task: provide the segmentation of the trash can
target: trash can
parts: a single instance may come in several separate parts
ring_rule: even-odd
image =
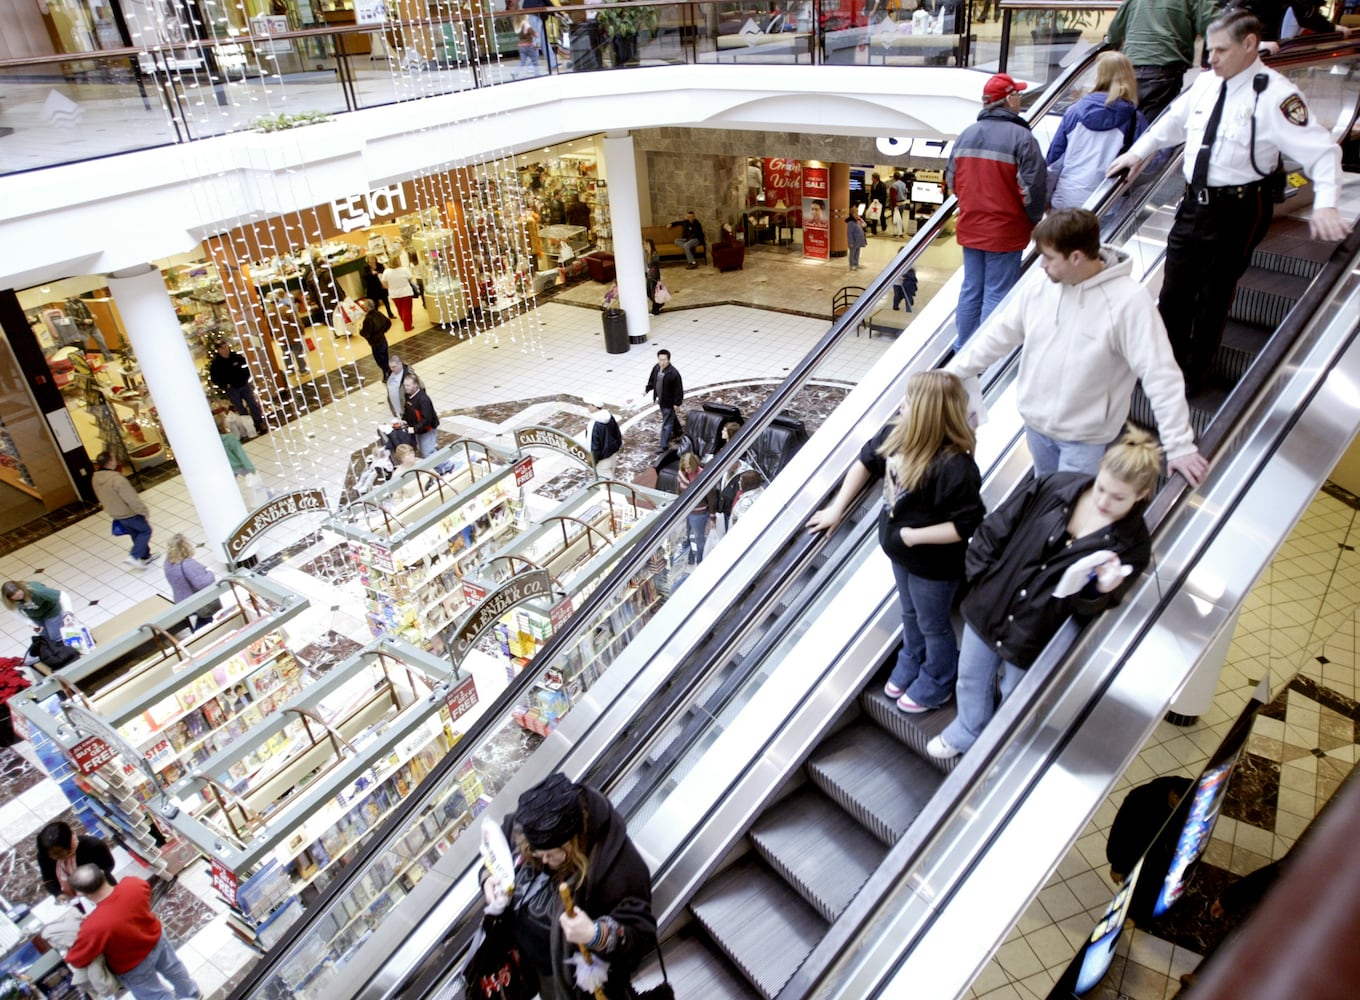
[[[603,331],[607,353],[614,354],[628,353],[629,348],[629,340],[626,315],[623,311],[615,310],[604,310],[602,314]]]

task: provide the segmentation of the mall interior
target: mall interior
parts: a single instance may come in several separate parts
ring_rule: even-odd
[[[1147,510],[1156,556],[1123,603],[1086,626],[1066,625],[969,754],[941,764],[924,753],[955,709],[903,716],[881,692],[902,631],[872,494],[825,537],[803,527],[900,403],[908,376],[948,360],[963,260],[944,172],[952,141],[980,111],[982,83],[1001,67],[1026,82],[1025,112],[1042,147],[1091,82],[1113,2],[1058,4],[1043,13],[990,3],[679,4],[564,13],[532,59],[517,52],[512,11],[389,2],[385,24],[362,3],[50,1],[15,16],[0,53],[0,580],[35,581],[62,594],[63,639],[82,655],[9,697],[14,743],[0,750],[0,917],[6,996],[76,997],[69,971],[41,933],[66,907],[39,879],[34,838],[56,820],[112,844],[117,874],[150,878],[165,933],[206,997],[454,997],[481,914],[479,830],[554,770],[602,789],[651,868],[661,950],[676,997],[987,997],[1346,996],[1348,950],[1328,947],[1355,918],[1350,867],[1322,854],[1355,829],[1360,600],[1359,237],[1323,246],[1306,239],[1312,187],[1300,172],[1239,292],[1219,380],[1189,403],[1210,476],[1198,489],[1168,480]],[[1155,296],[1168,226],[1184,185],[1178,154],[1094,195],[1104,234]],[[1353,228],[1360,41],[1330,38],[1285,48],[1275,62],[1346,151],[1341,213]],[[410,274],[414,297],[380,302],[391,353],[416,373],[439,416],[435,450],[393,471],[395,410],[352,302],[381,294],[386,269]],[[988,373],[976,455],[989,510],[1030,472],[1010,361]],[[110,453],[147,508],[155,564],[134,567],[90,487],[99,454]],[[1192,790],[1154,815],[1157,845],[1117,881],[1106,848],[1130,792],[1170,777]],[[661,350],[683,377],[682,429],[705,470],[682,492],[647,382]],[[244,357],[264,428],[240,417],[208,370],[220,344]],[[166,575],[176,534],[215,581],[177,604]],[[1244,875],[1287,863],[1258,909],[1218,904]],[[591,459],[591,427],[607,409],[624,435],[611,469]],[[10,658],[29,652],[34,623],[7,609],[0,622]],[[847,215],[871,221],[859,271],[849,269]],[[908,200],[875,211],[875,184],[898,174]],[[692,267],[677,239],[690,211],[705,231]],[[218,419],[240,438],[250,473],[229,461]],[[646,262],[654,247],[669,301],[654,302]],[[1140,891],[1158,896],[1156,915],[1127,916]],[[643,990],[664,975],[650,955],[633,980]],[[1290,892],[1317,903],[1315,915],[1287,909]],[[691,517],[710,490],[724,513]],[[1227,977],[1256,969],[1256,994]]]

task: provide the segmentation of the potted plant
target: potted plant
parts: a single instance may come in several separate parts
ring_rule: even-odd
[[[596,22],[606,38],[611,42],[615,66],[637,61],[637,36],[644,28],[654,36],[659,26],[659,18],[657,8],[649,6],[621,6],[611,10],[610,6],[622,0],[608,0],[596,16]]]
[[[1088,9],[1046,9],[1042,10],[1027,10],[1019,12],[1018,20],[1031,26],[1031,36],[1035,44],[1047,44],[1070,45],[1078,41],[1084,28],[1095,25],[1095,12]]]

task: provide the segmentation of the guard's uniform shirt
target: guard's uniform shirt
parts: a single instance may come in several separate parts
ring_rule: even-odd
[[[1258,61],[1228,80],[1224,109],[1211,152],[1208,187],[1215,188],[1254,184],[1274,170],[1279,152],[1300,165],[1312,180],[1315,188],[1314,204],[1318,209],[1337,206],[1341,154],[1329,131],[1314,119],[1296,88],[1284,77]],[[1205,72],[1130,148],[1142,158],[1161,148],[1185,142],[1183,170],[1188,184],[1222,81],[1216,74]],[[1254,78],[1263,72],[1270,82],[1258,98],[1253,87]],[[1252,164],[1252,121],[1255,116],[1255,168]]]

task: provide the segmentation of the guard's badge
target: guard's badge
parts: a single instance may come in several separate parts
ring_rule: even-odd
[[[1286,98],[1279,107],[1287,121],[1297,126],[1307,126],[1309,119],[1308,109],[1302,98],[1295,93]]]

